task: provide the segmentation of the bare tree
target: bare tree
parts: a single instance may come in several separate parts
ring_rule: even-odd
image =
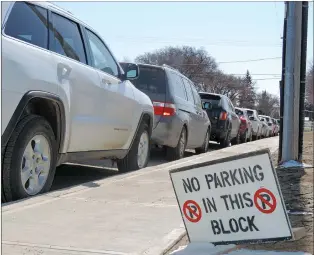
[[[314,107],[314,77],[313,79],[314,73],[314,63],[312,63],[307,73],[306,86],[306,92],[305,97],[306,103],[310,108]]]
[[[131,59],[125,56],[124,56],[122,60],[122,62],[128,63],[132,62]]]
[[[201,77],[205,74],[207,74],[217,69],[217,65],[215,60],[202,48],[196,49],[198,48],[188,46],[176,47],[169,46],[155,51],[151,53],[145,53],[137,57],[135,60],[136,63],[152,64],[159,65],[166,64],[175,68],[187,77],[197,84],[203,81],[204,77]]]

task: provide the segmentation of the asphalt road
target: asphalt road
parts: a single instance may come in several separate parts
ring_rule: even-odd
[[[80,165],[75,164],[69,164],[63,165],[57,168],[55,178],[52,187],[51,191],[66,188],[77,185],[109,177],[113,175],[119,174],[116,168],[116,166],[112,166],[111,161],[107,160],[94,160],[96,161],[80,162]],[[158,150],[152,150],[151,154],[151,158],[148,166],[153,166],[161,164],[167,162],[164,155],[162,151]],[[220,146],[216,143],[210,143],[209,151],[213,150],[217,150]],[[185,157],[188,157],[194,155],[194,151],[185,151]]]

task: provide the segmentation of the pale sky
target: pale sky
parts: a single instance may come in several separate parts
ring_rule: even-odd
[[[276,58],[262,61],[231,63],[220,63],[219,68],[228,74],[244,75],[248,69],[257,83],[258,90],[266,90],[271,93],[279,95],[279,83],[281,71],[282,39],[281,39],[283,27],[284,9],[284,2],[54,2],[59,6],[68,10],[81,20],[93,27],[109,46],[117,59],[121,60],[126,57],[132,60],[140,54],[158,49],[167,46],[178,46],[185,45],[197,47],[204,47],[217,62],[242,61],[255,59]],[[309,11],[308,44],[308,63],[313,60],[313,3],[311,1]]]

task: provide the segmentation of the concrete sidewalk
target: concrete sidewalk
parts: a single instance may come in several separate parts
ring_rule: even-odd
[[[278,136],[232,147],[186,158],[181,160],[147,168],[134,172],[122,175],[116,175],[99,181],[87,183],[71,188],[50,193],[22,201],[2,206],[2,251],[4,255],[13,254],[41,255],[72,254],[111,254],[115,255],[131,254],[150,255],[162,254],[184,235],[185,230],[169,176],[169,170],[178,167],[192,165],[206,161],[266,148],[273,152],[278,149]]]

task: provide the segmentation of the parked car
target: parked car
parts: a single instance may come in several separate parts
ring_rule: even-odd
[[[203,92],[199,92],[204,108],[205,109],[210,120],[212,125],[210,139],[220,143],[221,147],[228,147],[231,141],[232,145],[240,143],[240,120],[235,111],[233,104],[227,96],[218,94]]]
[[[134,86],[149,96],[153,103],[155,116],[154,127],[152,134],[152,144],[165,147],[168,160],[176,160],[183,157],[185,149],[195,149],[196,153],[205,153],[208,149],[211,124],[209,119],[202,107],[201,100],[192,81],[170,66],[165,65],[161,66],[151,65],[139,64],[140,74],[138,79],[133,81]],[[126,67],[127,63],[120,63],[122,67]]]
[[[274,132],[273,125],[274,125],[271,119],[271,117],[263,115],[259,115],[259,117],[264,119],[264,120],[268,126],[268,136],[266,137],[271,137],[275,134],[272,132]]]
[[[250,109],[245,109],[249,118],[252,124],[252,136],[253,140],[255,140],[260,139],[263,135],[264,132],[266,132],[265,127],[263,130],[263,124],[260,119],[256,110]]]
[[[241,122],[240,125],[240,139],[242,143],[249,142],[247,141],[252,141],[252,135],[253,137],[252,128],[252,123],[249,119],[246,109],[235,107],[235,111],[239,118]]]
[[[264,118],[260,118],[260,119],[262,126],[262,137],[264,138],[268,138],[270,134],[269,129],[269,128],[268,124]]]
[[[272,118],[271,117],[271,121],[273,122],[273,132],[274,136],[277,136],[279,132],[279,126],[276,119]]]
[[[74,162],[89,159],[107,158],[116,160],[119,171],[135,170],[146,166],[149,158],[149,146],[153,125],[153,106],[149,97],[134,87],[130,81],[137,78],[139,71],[137,65],[130,65],[124,72],[101,37],[90,27],[79,20],[70,13],[49,2],[6,2],[2,7],[2,157],[2,201],[8,201],[31,196],[48,191],[52,184],[57,166],[66,162]]]

